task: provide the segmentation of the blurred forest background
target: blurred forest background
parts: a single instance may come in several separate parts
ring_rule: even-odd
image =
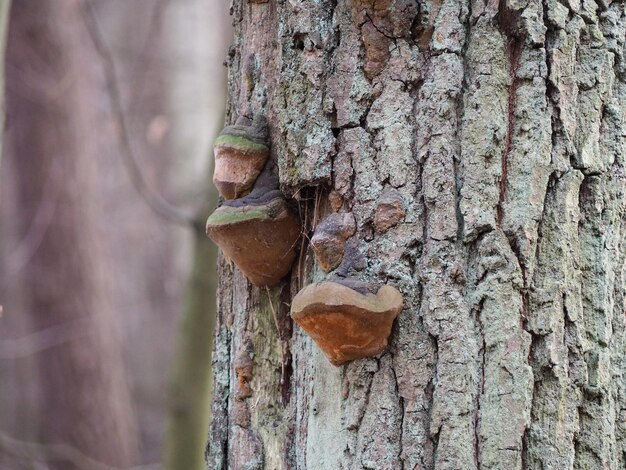
[[[209,363],[203,352],[213,337],[205,327],[215,308],[206,286],[213,282],[213,248],[201,237],[203,212],[214,198],[210,187],[211,143],[224,122],[225,69],[222,64],[232,37],[227,1],[206,0],[12,0],[6,47],[6,119],[3,157],[0,166],[0,340],[0,469],[164,468],[164,454],[171,461],[167,468],[192,469],[192,464],[173,464],[181,447],[198,439],[179,430],[195,432],[185,419],[199,419],[201,450],[204,444],[207,417],[188,407],[186,391],[206,393]]]

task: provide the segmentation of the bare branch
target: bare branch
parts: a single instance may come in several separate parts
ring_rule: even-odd
[[[72,446],[67,444],[43,444],[15,439],[4,432],[0,430],[0,449],[4,450],[9,455],[29,461],[64,461],[71,462],[76,468],[94,470],[120,470],[116,467],[110,466],[93,459],[84,454],[79,450]],[[131,467],[129,470],[155,470],[161,467],[155,463]]]
[[[15,359],[27,357],[41,352],[64,343],[93,333],[95,326],[89,317],[69,321],[36,331],[14,339],[6,339],[0,340],[0,359]]]
[[[183,226],[193,226],[194,219],[169,203],[161,196],[149,188],[138,163],[134,153],[129,133],[116,74],[115,63],[111,52],[105,43],[100,32],[91,2],[87,0],[83,0],[83,15],[88,33],[101,60],[104,71],[107,88],[111,102],[112,109],[121,148],[121,153],[133,184],[140,195],[153,210],[157,214],[166,220]]]
[[[169,5],[171,0],[159,0],[157,4],[153,7],[148,25],[147,32],[139,56],[138,66],[134,69],[131,76],[132,86],[131,90],[132,94],[128,100],[128,105],[129,115],[133,116],[143,97],[146,88],[138,85],[145,82],[151,71],[153,60],[149,53],[156,41],[158,33],[161,29],[161,25],[164,11]]]
[[[60,164],[55,160],[44,184],[43,193],[48,197],[42,197],[35,213],[26,232],[23,237],[19,242],[15,249],[9,252],[6,258],[6,264],[5,275],[8,277],[16,276],[31,260],[36,253],[43,241],[49,227],[54,218],[60,187],[53,184],[54,179],[60,177]]]
[[[0,432],[0,448],[13,456],[25,459],[31,461],[35,460],[46,461],[65,461],[70,462],[78,468],[84,469],[103,470],[116,470],[116,468],[97,461],[85,455],[76,448],[66,444],[48,444],[44,445],[38,443],[22,441],[11,437],[4,432]]]

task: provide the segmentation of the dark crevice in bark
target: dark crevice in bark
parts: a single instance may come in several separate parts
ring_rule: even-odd
[[[568,310],[566,306],[567,294],[563,292],[562,300],[563,304],[564,326],[565,333],[564,340],[566,340],[568,334],[574,334],[570,333],[574,327],[574,322],[570,318]],[[573,362],[577,357],[579,355],[579,351],[577,351],[571,346],[566,344],[568,357],[568,365],[567,370],[568,378],[574,384],[574,378],[572,375],[572,366]]]
[[[329,0],[330,6],[329,4],[330,9],[330,13],[329,15],[331,18],[334,17],[336,9],[338,4],[338,0]]]
[[[392,359],[390,368],[394,379],[395,389],[395,393],[398,398],[400,406],[401,411],[400,415],[399,438],[399,452],[397,458],[401,465],[401,470],[403,470],[405,465],[405,461],[403,457],[404,419],[405,421],[405,407],[404,398],[400,396],[400,391],[398,381],[398,379],[395,368],[393,364],[393,353],[389,351],[392,357]]]
[[[474,457],[477,470],[481,470],[480,451],[480,437],[479,432],[480,422],[479,418],[481,405],[481,399],[484,392],[485,384],[486,354],[486,343],[483,329],[483,325],[481,321],[481,314],[485,300],[483,297],[474,310],[474,315],[476,324],[478,328],[478,334],[480,342],[480,348],[478,352],[479,370],[480,374],[477,392],[476,393],[476,405],[474,411]]]
[[[282,356],[281,360],[282,364],[280,384],[280,391],[283,407],[287,407],[290,401],[291,397],[292,376],[293,372],[291,348],[290,346],[293,332],[293,324],[290,315],[291,294],[288,286],[291,284],[289,276],[289,281],[282,287],[279,298],[280,302],[279,309],[280,319],[279,323],[281,327],[279,333],[279,340],[281,343]]]
[[[438,441],[431,435],[430,431],[432,420],[432,412],[435,386],[434,384],[435,376],[434,371],[432,377],[429,381],[424,389],[424,392],[426,407],[425,411],[428,416],[424,424],[426,432],[426,438],[429,439],[432,450],[431,458],[433,460],[429,462],[425,462],[425,468],[434,468],[435,457]],[[438,354],[435,339],[431,336],[429,336],[434,352],[434,364],[437,364]],[[436,370],[433,366],[433,371]]]
[[[510,151],[514,131],[515,119],[515,101],[518,84],[518,81],[515,75],[519,62],[521,46],[511,47],[511,44],[516,44],[516,40],[509,40],[509,53],[508,55],[510,63],[510,76],[513,83],[509,86],[508,107],[508,119],[504,150],[501,159],[501,174],[499,186],[499,198],[497,206],[497,216],[496,220],[499,226],[502,224],[503,214],[503,205],[505,201],[507,181],[508,155]]]
[[[306,285],[307,276],[310,274],[311,270],[307,268],[307,262],[309,259],[309,244],[315,228],[315,224],[319,216],[318,212],[319,207],[317,198],[318,186],[312,187],[304,187],[299,189],[294,197],[297,203],[299,216],[302,223],[302,230],[300,240],[300,248],[296,264],[292,267],[291,276],[292,281],[295,276],[295,282],[290,282],[290,285],[297,286],[298,291]]]
[[[437,17],[443,2],[442,0],[434,0],[430,2],[420,1],[418,3],[419,10],[411,28],[412,36],[411,34],[412,40],[418,44],[420,50],[427,51],[431,40],[435,30],[434,22]],[[424,7],[425,3],[430,3],[430,10]],[[428,17],[425,17],[426,13],[430,13]],[[423,21],[419,22],[420,18]]]
[[[419,22],[422,15],[422,4],[418,2],[417,9],[418,7],[417,13],[414,17],[411,24],[410,29],[409,27],[410,35],[409,41],[411,45],[416,44],[418,38],[420,25]]]
[[[292,46],[295,50],[302,51],[304,50],[305,46],[305,40],[307,36],[306,34],[302,33],[295,33],[292,37]]]
[[[578,227],[579,236],[583,234],[581,233],[584,229],[584,225],[589,222],[586,217],[587,213],[586,207],[587,203],[591,201],[592,197],[591,179],[596,177],[589,175],[584,175],[583,179],[580,184],[579,191],[579,198],[578,205],[580,216],[579,220]]]
[[[227,438],[223,443],[222,447],[223,457],[223,464],[220,468],[226,469],[230,469],[229,458],[229,451],[228,453],[229,442]]]
[[[463,244],[465,229],[465,220],[461,209],[462,193],[464,182],[464,166],[461,160],[461,153],[453,161],[454,172],[456,188],[455,189],[455,208],[457,223],[457,243]],[[464,103],[466,97],[469,89],[469,84],[468,80],[470,67],[468,60],[467,52],[471,41],[468,39],[463,43],[461,52],[463,75],[461,89],[458,96],[457,103],[457,117],[459,142],[462,141],[461,136],[463,131],[464,113],[465,108]],[[467,38],[471,37],[472,27],[471,21],[472,11],[472,6],[470,1],[465,23],[465,33]]]
[[[244,6],[247,0],[233,0],[229,11],[232,19],[232,26],[236,26],[243,22],[243,14]]]
[[[558,104],[558,99],[559,91],[557,86],[551,79],[553,66],[551,53],[554,49],[558,34],[548,22],[549,15],[547,2],[543,2],[543,20],[546,31],[545,43],[544,45],[546,52],[545,58],[546,74],[546,81],[545,79],[546,88],[547,104],[551,110],[550,114],[551,147],[551,164],[554,168],[555,163],[554,158],[554,151],[557,147],[559,139],[562,138],[563,126],[560,108]],[[561,175],[554,175],[557,179]],[[545,211],[545,199],[544,201],[544,213]],[[543,222],[543,214],[541,219]]]
[[[401,416],[400,423],[400,443],[399,450],[398,459],[401,465],[401,470],[404,470],[405,466],[405,461],[403,457],[404,447],[403,449],[404,428],[405,412],[406,414],[404,399],[400,397]]]
[[[515,129],[515,116],[517,91],[519,84],[517,73],[524,44],[524,38],[518,36],[517,28],[519,21],[519,13],[511,10],[506,7],[506,2],[502,0],[499,5],[499,9],[494,19],[496,21],[501,32],[507,39],[507,46],[506,53],[508,64],[508,70],[510,83],[508,93],[507,113],[508,117],[505,139],[504,149],[501,159],[501,174],[499,186],[499,198],[496,210],[496,223],[501,226],[503,218],[503,206],[506,198],[507,180],[508,158],[512,143]]]
[[[373,18],[370,16],[369,12],[365,12],[365,16],[367,20],[359,26],[363,26],[367,22],[371,23],[375,30],[388,39],[392,40],[395,45],[397,38],[390,33],[386,31],[381,27],[377,25]]]
[[[439,442],[440,429],[433,433],[432,426],[432,411],[434,403],[434,399],[437,377],[437,370],[436,366],[439,362],[439,355],[437,338],[426,330],[433,350],[433,372],[423,392],[425,397],[426,406],[426,410],[428,413],[428,418],[424,424],[427,438],[430,440],[432,447],[432,459],[431,466],[425,468],[434,468],[434,463],[436,460],[437,451]]]

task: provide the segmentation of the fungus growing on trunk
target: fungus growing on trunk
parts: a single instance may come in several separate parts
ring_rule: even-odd
[[[325,354],[333,365],[337,366],[353,360],[376,355],[383,351],[387,346],[393,322],[402,309],[403,301],[401,293],[394,287],[385,285],[377,289],[373,285],[351,280],[338,280],[311,284],[299,292],[292,301],[291,316],[312,338]]]
[[[296,248],[301,229],[298,217],[291,211],[281,194],[265,201],[255,201],[237,200],[241,205],[222,205],[207,220],[206,233],[223,251],[226,256],[234,261],[251,283],[260,287],[276,285],[290,270],[296,255]]]
[[[215,141],[214,145],[215,167],[213,179],[215,185],[222,196],[229,200],[243,197],[250,192],[256,180],[266,163],[269,153],[269,148],[267,144],[267,126],[264,116],[257,115],[250,126],[247,118],[240,117],[235,125],[225,127]]]
[[[347,239],[355,233],[356,229],[356,225],[354,217],[352,213],[344,213],[342,214],[331,214],[324,218],[317,227],[311,240],[311,244],[316,258],[321,267],[325,272],[329,272],[341,264],[345,250],[344,246]]]
[[[276,285],[290,270],[296,255],[297,244],[301,231],[300,219],[289,206],[281,192],[276,189],[278,182],[270,162],[258,179],[253,191],[244,198],[224,201],[223,205],[215,210],[207,220],[206,233],[240,269],[253,285],[260,287],[270,287]]]

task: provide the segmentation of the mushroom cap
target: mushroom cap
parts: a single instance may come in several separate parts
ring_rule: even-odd
[[[383,285],[375,294],[361,289],[357,290],[341,283],[328,281],[309,285],[299,292],[292,301],[291,316],[313,339],[326,355],[333,365],[340,365],[349,361],[375,355],[383,351],[387,346],[393,322],[403,308],[402,294],[393,286]]]
[[[269,155],[269,148],[264,142],[245,134],[244,132],[234,133],[225,130],[216,140],[214,144],[215,167],[213,181],[221,195],[226,199],[235,199],[244,196],[250,192],[257,178],[265,165]]]
[[[300,222],[297,216],[290,210],[282,196],[278,196],[267,201],[245,204],[244,198],[241,205],[224,205],[215,210],[208,219],[206,227],[207,234],[223,251],[226,256],[234,261],[251,283],[260,287],[276,285],[290,270],[296,255],[297,241],[300,235]]]

